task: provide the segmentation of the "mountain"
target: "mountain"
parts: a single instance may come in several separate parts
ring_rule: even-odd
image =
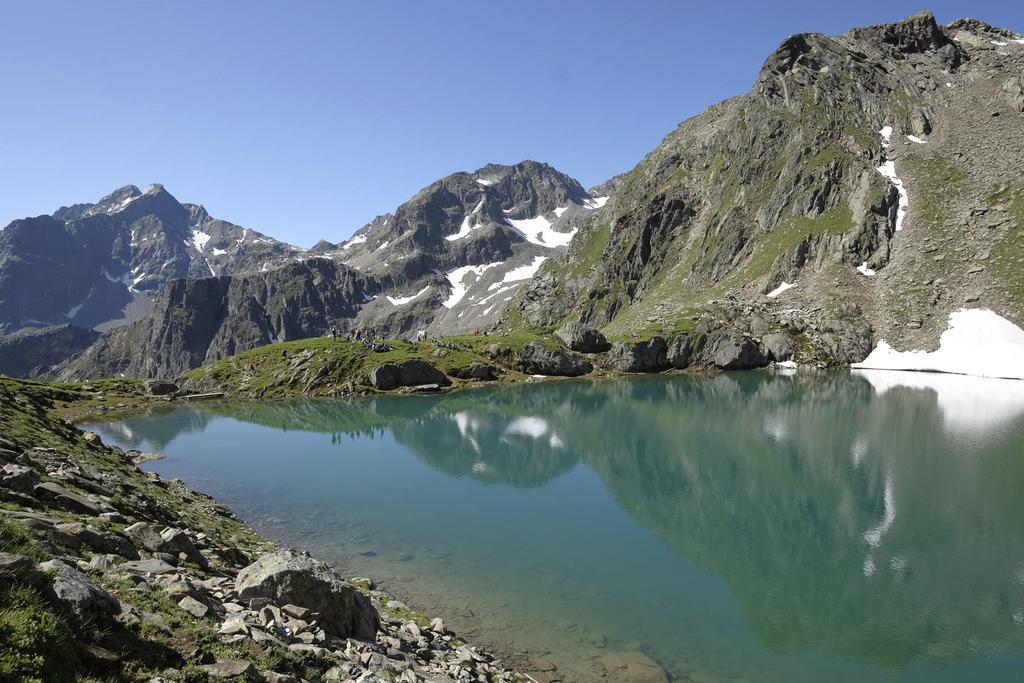
[[[27,328],[9,335],[0,336],[0,374],[15,377],[39,377],[47,375],[67,359],[83,351],[95,342],[101,334],[93,330],[69,324],[40,328]]]
[[[573,179],[545,164],[526,160],[513,166],[489,165],[473,173],[455,173],[429,185],[391,213],[377,217],[342,245],[322,241],[305,254],[285,253],[255,269],[226,276],[175,280],[166,285],[152,312],[131,325],[107,332],[90,348],[56,373],[64,379],[116,375],[170,378],[206,362],[269,343],[359,330],[371,335],[410,336],[421,330],[438,335],[495,325],[515,291],[527,282],[545,260],[563,254],[584,219],[605,203],[607,196],[592,196]]]
[[[141,191],[132,185],[122,187],[93,204],[79,204],[60,208],[51,215],[12,221],[0,234],[0,333],[71,322],[79,326],[109,329],[143,317],[152,307],[152,301],[161,288],[176,278],[213,276],[259,269],[269,262],[297,255],[300,250],[248,229],[211,217],[201,205],[179,203],[162,185],[153,184]]]
[[[367,301],[376,285],[353,269],[326,259],[311,259],[292,263],[266,271],[232,276],[174,280],[165,287],[151,314],[132,324],[104,333],[94,344],[56,373],[63,379],[118,376],[149,377],[174,377],[203,363],[280,340],[291,340],[324,335],[333,328],[354,317],[361,302]]]
[[[792,338],[799,359],[826,365],[860,361],[880,338],[903,348],[934,348],[951,312],[962,307],[987,308],[1019,324],[1024,323],[1024,116],[1024,40],[1016,33],[967,18],[941,26],[925,11],[895,23],[855,29],[842,36],[794,35],[767,58],[750,93],[728,100],[681,124],[620,181],[606,208],[587,219],[565,257],[549,260],[514,302],[508,322],[549,328],[576,319],[603,330],[610,338],[730,328],[758,337],[775,330]]]
[[[423,330],[430,334],[447,334],[488,327],[499,319],[508,300],[546,260],[563,254],[585,218],[601,207],[608,197],[587,193],[576,180],[543,163],[526,161],[510,166],[490,164],[472,173],[459,172],[428,185],[390,214],[381,215],[356,232],[348,241],[331,249],[321,244],[317,254],[333,258],[380,281],[383,294],[362,308],[355,325],[387,335],[396,335]]]

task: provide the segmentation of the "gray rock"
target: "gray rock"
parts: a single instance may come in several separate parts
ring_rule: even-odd
[[[211,664],[201,665],[199,668],[207,674],[210,678],[217,679],[240,679],[246,681],[258,682],[263,680],[255,666],[251,662],[243,660],[222,660]]]
[[[147,390],[151,395],[158,396],[163,396],[173,394],[179,392],[179,387],[173,382],[165,380],[151,380],[146,383]]]
[[[418,359],[410,359],[399,364],[391,363],[386,363],[376,367],[368,374],[371,385],[378,389],[387,390],[405,386],[418,386],[432,384],[443,386],[449,386],[452,382],[445,374],[426,361]]]
[[[732,370],[747,369],[766,366],[769,360],[754,341],[750,338],[736,333],[722,333],[710,342],[705,351],[705,357],[707,364],[723,370]]]
[[[663,338],[657,336],[647,341],[634,343],[617,342],[612,347],[607,360],[610,366],[622,372],[657,372],[670,367],[667,358],[667,344]]]
[[[236,590],[240,599],[269,598],[280,604],[288,603],[316,609],[320,614],[320,625],[334,636],[374,639],[379,623],[379,615],[366,596],[340,578],[326,563],[301,554],[285,550],[267,554],[239,572],[236,582]]]
[[[610,344],[601,332],[578,321],[569,321],[562,325],[554,334],[571,350],[586,353],[596,353],[605,351],[610,348]]]
[[[190,596],[186,596],[177,603],[178,607],[197,618],[203,618],[210,612],[209,607],[201,602]]]
[[[153,558],[143,560],[124,562],[119,567],[120,570],[133,573],[144,574],[157,574],[170,573],[176,571],[175,567],[161,560]]]
[[[766,354],[770,360],[777,362],[789,360],[793,354],[793,342],[789,335],[784,333],[779,332],[765,335],[762,339],[762,345]]]
[[[28,557],[16,554],[5,552],[0,552],[0,579],[3,579],[26,574],[34,569],[34,562]]]
[[[31,494],[34,488],[39,482],[39,474],[32,468],[15,464],[6,464],[0,470],[0,487],[6,488],[26,494]]]
[[[548,349],[540,341],[534,341],[527,344],[521,351],[516,360],[516,367],[522,372],[529,374],[576,377],[590,373],[593,369],[592,364],[584,358],[573,352],[562,349]]]
[[[498,379],[500,373],[497,367],[489,364],[474,362],[469,365],[461,368],[452,369],[449,374],[460,379],[484,381],[493,381]]]
[[[702,333],[673,335],[667,342],[666,360],[673,369],[684,369],[689,367],[702,350],[707,340],[707,336]]]
[[[54,482],[44,482],[34,487],[33,492],[38,499],[45,501],[54,506],[71,511],[97,516],[103,511],[99,506],[84,496],[73,492]]]
[[[89,623],[98,620],[102,621],[119,613],[122,609],[117,599],[95,583],[86,575],[62,561],[51,560],[38,565],[41,570],[56,573],[51,582],[46,588],[45,593],[49,598],[58,602],[77,617],[83,623]]]
[[[78,522],[66,522],[55,525],[56,530],[64,534],[74,536],[80,544],[84,544],[94,550],[103,553],[112,553],[131,560],[139,559],[139,555],[134,545],[125,538],[113,533],[101,531],[88,525]]]

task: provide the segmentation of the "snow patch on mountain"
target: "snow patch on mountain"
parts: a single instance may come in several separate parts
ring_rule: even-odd
[[[791,288],[796,286],[795,284],[791,284],[783,281],[780,285],[766,295],[769,298],[776,298],[784,292]]]
[[[528,242],[550,248],[568,245],[579,230],[575,229],[566,233],[557,232],[551,228],[552,223],[542,215],[527,219],[517,219],[506,218],[506,222]]]
[[[194,228],[192,232],[191,242],[198,251],[202,252],[206,243],[211,239],[210,235],[196,228]]]
[[[447,271],[445,274],[451,286],[451,292],[447,300],[441,303],[447,308],[452,308],[460,302],[464,297],[470,285],[465,283],[466,278],[472,274],[474,278],[479,278],[482,273],[489,269],[502,265],[503,261],[489,264],[464,266]]]
[[[864,361],[850,366],[859,369],[901,370],[946,373],[999,378],[1024,379],[1024,330],[1005,318],[987,309],[961,309],[949,315],[949,328],[941,335],[938,349],[934,351],[897,351],[882,339]]]
[[[386,298],[392,305],[399,306],[404,305],[416,299],[428,291],[432,286],[428,285],[419,291],[407,297],[398,297],[386,296]]]
[[[466,237],[475,229],[479,226],[477,222],[476,217],[483,206],[484,201],[482,198],[478,204],[471,213],[466,215],[463,220],[457,233],[443,237],[447,241],[454,241]]]

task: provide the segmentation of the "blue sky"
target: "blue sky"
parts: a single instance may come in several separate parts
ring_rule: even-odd
[[[95,200],[120,185],[161,182],[181,200],[203,203],[214,215],[306,247],[320,238],[342,240],[378,213],[389,212],[423,186],[451,172],[530,158],[548,162],[590,186],[631,167],[681,121],[722,99],[749,90],[765,57],[790,33],[809,31],[843,33],[850,27],[899,19],[921,8],[917,2],[606,2],[447,2],[49,2],[5,2],[0,9],[0,131],[0,225],[18,217],[48,213],[63,204]],[[935,2],[930,7],[941,23],[966,15],[1024,32],[1024,4],[1011,1]]]

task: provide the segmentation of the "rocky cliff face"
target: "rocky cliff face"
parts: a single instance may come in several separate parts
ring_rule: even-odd
[[[517,298],[513,309],[532,325],[551,328],[565,319],[579,319],[615,338],[691,329],[694,325],[733,326],[756,336],[777,329],[798,339],[797,352],[830,363],[848,362],[862,353],[864,329],[897,344],[933,348],[950,311],[965,305],[990,308],[1017,323],[1024,323],[1023,242],[1019,233],[1024,222],[1024,125],[1021,74],[1024,69],[1024,42],[1017,34],[968,19],[940,27],[928,12],[896,23],[857,29],[837,38],[808,33],[789,38],[767,59],[751,92],[717,105],[683,123],[625,177],[603,211],[589,218],[564,258],[551,260]]]
[[[264,272],[212,278],[175,280],[166,287],[152,314],[133,324],[105,333],[92,347],[55,373],[64,379],[111,376],[174,377],[205,362],[274,342],[325,335],[333,328],[347,330],[360,304],[373,296],[377,284],[350,268],[326,259],[312,259],[290,264]]]
[[[107,329],[139,319],[152,307],[152,300],[165,284],[177,278],[202,277],[257,270],[270,263],[299,254],[299,250],[260,234],[211,217],[202,206],[180,203],[160,185],[151,185],[141,191],[135,186],[122,187],[94,204],[79,204],[58,209],[53,215],[16,220],[0,232],[0,332],[71,322],[80,326]]]
[[[0,336],[0,374],[15,377],[39,377],[48,374],[53,368],[72,356],[81,352],[95,342],[100,334],[94,330],[68,324],[59,326],[26,329],[10,335]]]

